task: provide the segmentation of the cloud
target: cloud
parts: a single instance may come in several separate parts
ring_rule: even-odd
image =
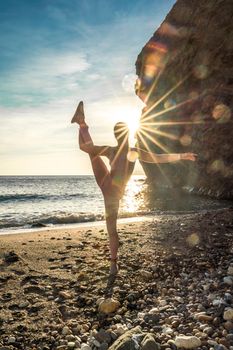
[[[26,58],[5,77],[5,85],[1,88],[2,106],[9,99],[13,106],[15,101],[16,104],[23,105],[39,105],[42,103],[46,103],[52,99],[58,98],[78,89],[81,78],[81,74],[89,69],[91,65],[87,60],[84,54],[73,52],[53,52],[43,51],[34,56]],[[6,99],[6,95],[8,95],[8,99]]]

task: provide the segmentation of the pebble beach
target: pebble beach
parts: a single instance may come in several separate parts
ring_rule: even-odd
[[[122,350],[185,349],[191,348],[217,350],[233,349],[233,208],[199,212],[195,214],[186,213],[158,215],[148,221],[142,221],[119,224],[120,247],[119,252],[119,272],[115,279],[108,275],[109,265],[108,237],[105,226],[80,227],[49,230],[27,233],[0,235],[0,350],[22,349],[35,350],[64,349],[98,350],[117,349]]]

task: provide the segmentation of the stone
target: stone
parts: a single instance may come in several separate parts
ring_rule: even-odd
[[[153,274],[149,271],[145,270],[141,270],[140,273],[142,277],[146,280],[150,280],[153,276]]]
[[[231,265],[228,267],[227,274],[229,275],[233,275],[233,265]]]
[[[67,347],[70,349],[72,349],[76,347],[76,346],[75,342],[71,341],[69,343],[68,341]]]
[[[214,332],[213,328],[211,327],[207,327],[203,329],[203,332],[209,335],[213,334]]]
[[[26,302],[23,302],[19,304],[19,308],[24,308],[30,305],[28,301],[24,301]]]
[[[138,348],[138,343],[133,339],[133,335],[138,334],[143,334],[140,326],[137,326],[129,330],[122,335],[110,346],[109,350],[137,350]]]
[[[194,336],[190,336],[180,335],[176,337],[175,341],[175,345],[179,348],[191,349],[194,348],[201,346],[201,341],[198,337]]]
[[[8,343],[11,344],[16,342],[16,338],[14,336],[10,336],[8,339]]]
[[[146,335],[142,341],[141,344],[141,349],[144,350],[158,350],[160,349],[160,345],[156,342],[152,334],[148,333],[150,334],[146,334]]]
[[[126,325],[124,324],[119,323],[115,325],[115,332],[118,334],[116,335],[121,335],[125,333],[128,329]]]
[[[231,308],[227,309],[225,309],[223,316],[224,320],[229,321],[233,320],[233,309]]]
[[[72,333],[68,326],[64,326],[62,330],[62,335],[68,335]]]
[[[105,330],[101,328],[94,336],[96,339],[97,340],[101,343],[106,342],[108,345],[111,341],[111,337],[110,333],[105,331]]]
[[[223,278],[223,282],[228,285],[231,286],[233,285],[233,277],[231,276],[227,276]]]
[[[7,263],[13,263],[19,261],[19,258],[18,253],[17,255],[14,251],[10,251],[10,252],[4,254],[4,261]]]
[[[233,296],[229,293],[225,293],[224,298],[225,301],[230,304],[231,302],[232,304]]]
[[[100,313],[101,312],[107,314],[115,312],[119,307],[120,305],[119,301],[112,298],[107,298],[109,299],[105,299],[100,302],[99,305],[98,309]]]
[[[229,321],[227,321],[223,324],[224,328],[228,331],[231,331],[232,333],[233,329],[233,322]]]
[[[95,338],[92,342],[93,345],[99,348],[100,346],[100,342],[98,342]]]
[[[65,299],[70,299],[72,297],[70,293],[65,291],[61,291],[57,294],[59,294],[59,296]]]
[[[99,350],[107,350],[108,348],[108,343],[104,342],[100,344]]]
[[[213,321],[213,317],[205,314],[206,313],[199,313],[195,315],[195,318],[200,321],[203,322],[209,322]]]
[[[88,344],[84,343],[82,343],[81,346],[81,350],[91,350],[91,348]]]

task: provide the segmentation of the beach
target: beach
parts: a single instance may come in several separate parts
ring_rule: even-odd
[[[115,280],[108,277],[109,257],[107,233],[104,225],[81,226],[73,228],[46,229],[36,232],[0,235],[0,349],[108,349],[132,349],[136,348],[123,343],[133,339],[134,333],[141,334],[136,340],[143,349],[143,337],[149,337],[163,349],[175,349],[180,336],[194,337],[200,349],[230,349],[233,345],[233,326],[232,317],[233,297],[232,289],[233,281],[232,273],[233,267],[232,255],[233,251],[232,235],[233,231],[233,209],[229,208],[193,213],[184,213],[157,215],[146,220],[119,223],[120,248],[119,253],[119,272]],[[102,312],[100,306],[104,300],[117,305],[113,312]]]

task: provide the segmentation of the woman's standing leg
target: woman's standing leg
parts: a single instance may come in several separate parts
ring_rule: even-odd
[[[119,238],[117,230],[117,221],[119,206],[119,199],[117,198],[112,197],[108,195],[109,196],[104,196],[105,203],[106,221],[107,230],[109,237],[110,259],[111,263],[110,270],[110,274],[115,274],[118,272],[117,257],[119,246]]]

